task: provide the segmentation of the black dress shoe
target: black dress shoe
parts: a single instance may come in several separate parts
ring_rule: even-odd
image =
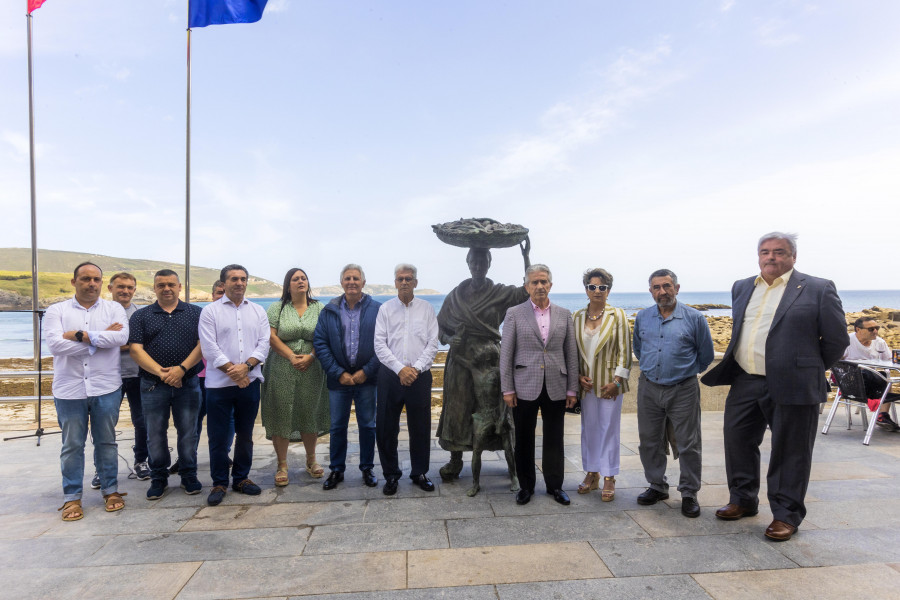
[[[557,489],[555,490],[548,490],[547,493],[553,495],[555,501],[563,505],[570,505],[570,500],[566,492],[561,489]]]
[[[387,478],[383,487],[383,494],[388,496],[396,494],[398,487],[398,480],[395,478],[391,478]]]
[[[691,518],[695,518],[699,516],[701,511],[698,503],[695,498],[687,497],[683,497],[682,502],[681,511],[684,516]]]
[[[344,481],[344,476],[343,472],[331,471],[330,475],[323,484],[323,490],[330,490],[336,488],[340,482]]]
[[[364,469],[362,472],[363,481],[366,486],[371,487],[376,487],[378,483],[378,479],[374,474],[372,469]]]
[[[412,482],[419,486],[423,491],[432,492],[436,489],[433,483],[426,475],[422,474],[415,477],[411,477]]]
[[[530,500],[533,494],[533,490],[520,489],[516,495],[516,503],[520,505],[527,504]]]
[[[652,488],[648,488],[645,492],[641,493],[637,498],[637,503],[643,505],[654,505],[659,501],[668,499],[669,497],[668,493],[658,491]]]

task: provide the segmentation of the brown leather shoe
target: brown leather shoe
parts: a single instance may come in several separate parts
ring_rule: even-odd
[[[785,541],[790,540],[793,534],[797,531],[797,527],[791,525],[787,523],[777,520],[773,520],[766,530],[765,535],[766,537],[775,541]]]
[[[758,510],[745,508],[737,504],[730,503],[725,506],[717,510],[715,514],[717,518],[724,520],[737,520],[743,517],[755,516],[758,512]]]

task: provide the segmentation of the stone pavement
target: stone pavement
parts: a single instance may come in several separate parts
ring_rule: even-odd
[[[378,598],[526,599],[531,598],[805,598],[899,598],[900,589],[900,434],[877,430],[866,448],[858,415],[851,432],[841,411],[827,437],[819,434],[808,498],[809,515],[793,541],[767,542],[762,532],[771,519],[763,494],[759,516],[732,522],[717,521],[713,510],[727,502],[720,412],[703,412],[702,516],[689,520],[680,514],[680,498],[673,484],[670,501],[646,508],[634,501],[645,485],[639,458],[636,415],[622,417],[622,466],[614,502],[602,503],[597,492],[582,496],[574,493],[581,478],[578,415],[566,415],[567,483],[573,504],[561,507],[540,489],[529,505],[516,506],[499,453],[485,453],[481,493],[473,499],[466,496],[470,481],[468,462],[460,482],[441,483],[436,471],[449,455],[434,446],[431,471],[438,491],[425,493],[404,480],[396,497],[362,485],[354,464],[338,489],[327,492],[303,471],[302,445],[291,446],[290,486],[274,488],[275,455],[259,427],[251,477],[264,488],[261,496],[249,497],[230,492],[220,507],[206,506],[207,486],[200,495],[185,496],[174,476],[166,496],[153,502],[144,499],[148,483],[127,478],[128,466],[120,459],[120,491],[128,492],[126,510],[105,514],[99,491],[85,487],[85,519],[70,523],[60,521],[59,435],[46,436],[39,448],[32,439],[0,442],[0,597],[61,599]],[[131,461],[132,428],[121,424],[120,454]],[[201,446],[200,480],[209,486],[208,453]],[[320,462],[327,465],[327,440],[318,447]],[[677,464],[669,467],[669,482],[678,482]],[[358,464],[358,446],[351,442],[352,462]]]

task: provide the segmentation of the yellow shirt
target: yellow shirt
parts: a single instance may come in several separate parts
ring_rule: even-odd
[[[792,269],[768,285],[761,276],[757,276],[754,283],[755,287],[744,313],[740,336],[736,344],[734,356],[738,363],[745,372],[755,375],[765,375],[765,347],[768,334],[777,308],[782,298],[788,281],[793,273]]]

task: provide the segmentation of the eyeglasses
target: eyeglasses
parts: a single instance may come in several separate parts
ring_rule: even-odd
[[[864,327],[860,328],[871,332],[875,332],[880,330],[880,326],[873,326],[871,327]]]
[[[610,286],[601,284],[602,285],[593,284],[589,284],[585,286],[585,288],[590,291],[606,291],[608,290]]]

